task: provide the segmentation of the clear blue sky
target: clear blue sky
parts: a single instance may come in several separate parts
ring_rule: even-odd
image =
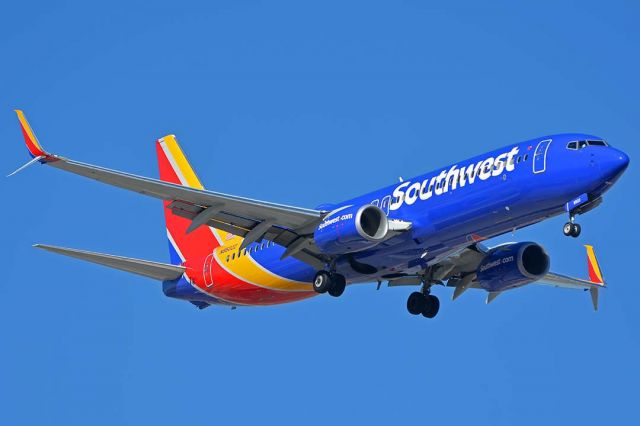
[[[24,108],[42,143],[52,151],[78,160],[157,177],[154,139],[175,132],[204,183],[211,189],[306,207],[344,199],[506,144],[556,132],[577,131],[601,135],[631,156],[631,167],[598,209],[579,219],[584,231],[579,241],[561,236],[561,217],[495,240],[536,240],[549,250],[554,270],[581,276],[587,274],[582,242],[595,244],[609,287],[601,297],[601,312],[593,313],[587,293],[533,286],[506,294],[487,307],[481,292],[469,292],[452,304],[450,289],[435,289],[443,304],[437,320],[409,317],[404,304],[411,287],[376,290],[373,285],[347,289],[343,298],[318,297],[301,303],[269,308],[203,310],[163,296],[159,283],[32,249],[31,243],[42,242],[167,262],[168,253],[160,202],[50,169],[34,167],[10,179],[0,179],[3,270],[0,297],[0,424],[142,424],[227,423],[327,424],[345,422],[432,424],[630,424],[638,420],[640,282],[637,277],[640,114],[638,6],[631,2],[416,2],[206,2],[197,6],[182,2],[32,2],[12,1],[0,5],[0,138],[4,147],[0,168],[6,174],[28,160],[12,108]]]

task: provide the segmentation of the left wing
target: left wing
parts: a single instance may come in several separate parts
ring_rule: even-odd
[[[15,172],[36,162],[60,169],[118,187],[171,202],[170,207],[175,213],[192,219],[194,228],[206,224],[243,237],[250,242],[264,238],[275,242],[287,248],[283,257],[294,255],[304,261],[317,264],[319,260],[309,249],[312,244],[310,236],[327,212],[278,204],[173,184],[159,180],[135,175],[79,162],[46,152],[39,143],[23,112],[16,110],[27,147],[33,159]]]

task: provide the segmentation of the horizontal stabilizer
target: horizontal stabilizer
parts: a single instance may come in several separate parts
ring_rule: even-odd
[[[186,269],[181,266],[130,258],[81,250],[58,247],[40,244],[35,244],[34,247],[86,261],[98,264],[162,281],[178,279]]]

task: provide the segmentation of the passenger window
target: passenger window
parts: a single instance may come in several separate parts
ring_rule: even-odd
[[[575,141],[573,141],[568,143],[567,148],[572,150],[576,150],[577,148],[578,143]]]
[[[235,260],[235,253],[233,253],[231,257],[232,260]]]
[[[242,254],[240,255],[245,256],[247,255],[247,251],[248,250],[244,249],[242,250]]]
[[[228,254],[226,257],[226,262],[229,262],[230,258],[230,257]]]
[[[528,154],[525,154],[523,158],[523,161],[527,161],[528,157]]]
[[[520,163],[521,161],[521,156],[518,156],[516,162],[516,163]]]

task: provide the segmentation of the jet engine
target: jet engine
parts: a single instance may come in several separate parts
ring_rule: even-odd
[[[378,207],[371,204],[359,207],[351,206],[331,212],[317,228],[314,234],[315,243],[320,250],[327,254],[345,254],[364,250],[373,247],[383,241],[387,236],[389,229],[389,224],[386,214]]]
[[[503,291],[525,285],[541,279],[548,273],[550,265],[550,259],[541,245],[531,242],[522,242],[502,245],[489,250],[477,269],[477,280],[482,288],[491,292]]]

